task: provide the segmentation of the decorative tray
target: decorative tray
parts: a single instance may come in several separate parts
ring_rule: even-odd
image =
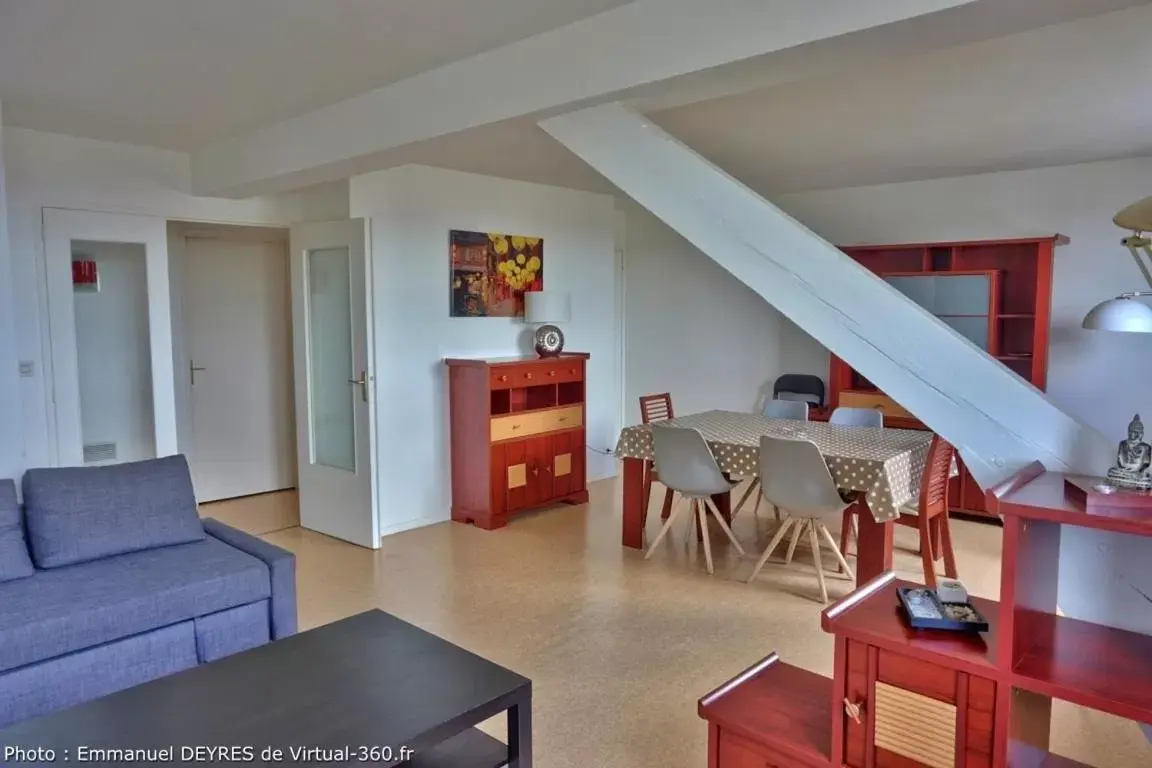
[[[897,592],[902,606],[911,626],[920,629],[935,629],[974,633],[985,632],[989,630],[989,624],[979,611],[969,603],[944,603],[940,601],[934,590],[924,587],[898,587]]]

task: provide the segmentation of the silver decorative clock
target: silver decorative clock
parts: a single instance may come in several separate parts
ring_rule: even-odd
[[[558,356],[563,350],[564,338],[562,331],[557,326],[550,324],[544,324],[537,328],[534,335],[535,345],[535,350],[540,357]]]

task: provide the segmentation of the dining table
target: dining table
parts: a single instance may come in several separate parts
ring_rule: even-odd
[[[858,520],[856,577],[858,585],[892,569],[894,524],[903,506],[918,503],[921,478],[933,436],[931,431],[835,425],[823,422],[769,418],[753,413],[713,410],[657,422],[626,427],[620,434],[614,454],[623,461],[623,506],[622,543],[625,548],[642,549],[648,500],[645,491],[646,465],[655,458],[651,430],[663,426],[691,428],[700,432],[707,442],[721,470],[729,477],[756,477],[759,471],[759,444],[762,436],[811,441],[819,448],[839,489],[855,493]],[[730,515],[730,492],[713,497],[722,515]]]

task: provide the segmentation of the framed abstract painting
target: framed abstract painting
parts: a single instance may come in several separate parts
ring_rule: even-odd
[[[524,291],[542,290],[544,269],[543,240],[537,237],[451,230],[449,239],[450,261],[450,316],[455,317],[522,317],[524,313]]]

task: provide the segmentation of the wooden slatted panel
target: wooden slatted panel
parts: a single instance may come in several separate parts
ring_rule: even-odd
[[[903,689],[877,682],[875,688],[874,746],[919,762],[930,768],[955,768],[956,730],[957,712],[955,706]]]
[[[639,397],[643,424],[670,419],[674,417],[670,393],[662,393]]]

